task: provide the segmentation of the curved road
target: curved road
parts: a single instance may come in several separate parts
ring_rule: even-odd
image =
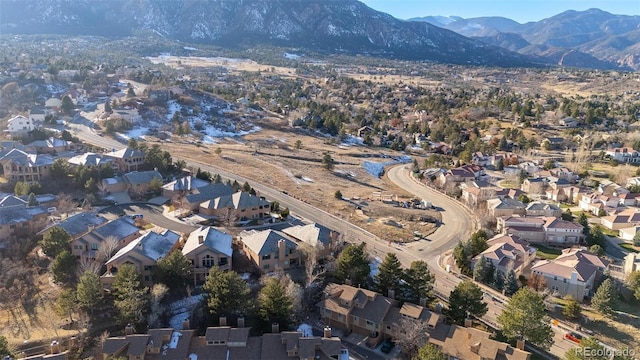
[[[389,168],[387,172],[389,179],[404,190],[419,197],[430,201],[443,209],[443,224],[429,237],[431,241],[422,240],[403,246],[388,242],[345,220],[288,195],[281,191],[237,175],[215,166],[195,159],[184,159],[188,165],[199,166],[202,170],[220,174],[224,178],[250,182],[256,191],[269,198],[289,207],[291,212],[309,220],[322,224],[341,233],[345,241],[353,243],[366,242],[370,252],[381,259],[389,252],[394,252],[405,267],[415,260],[425,260],[430,266],[436,279],[436,291],[446,296],[462,280],[453,274],[447,273],[439,264],[439,259],[442,254],[456,245],[458,241],[468,239],[475,226],[472,213],[460,203],[442,194],[419,183],[413,179],[405,165],[400,165]],[[99,136],[88,127],[92,123],[85,118],[68,125],[72,133],[87,143],[107,149],[123,147],[121,143],[110,138]],[[565,330],[554,327],[555,343],[551,349],[551,353],[561,357],[568,348],[576,346],[561,338]],[[503,303],[487,299],[489,310],[484,319],[495,324],[495,319],[502,310]],[[494,292],[495,297],[500,297]]]

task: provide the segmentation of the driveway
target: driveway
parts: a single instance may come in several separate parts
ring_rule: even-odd
[[[131,203],[129,204],[123,204],[110,206],[101,210],[100,213],[106,214],[110,214],[113,216],[118,216],[124,212],[126,215],[137,214],[143,214],[145,220],[155,225],[181,233],[189,233],[198,227],[196,226],[175,221],[162,215],[162,206],[140,203]]]

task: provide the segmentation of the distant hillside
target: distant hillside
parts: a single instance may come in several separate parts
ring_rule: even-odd
[[[567,66],[586,67],[602,69],[627,69],[640,70],[640,16],[615,15],[598,9],[591,9],[584,11],[567,11],[544,20],[522,24],[500,17],[487,17],[460,19],[446,23],[439,22],[437,17],[415,18],[456,32],[462,35],[478,39],[487,43],[524,54],[543,56],[557,63]],[[535,46],[533,47],[525,46],[525,42]],[[533,51],[540,48],[539,52]]]
[[[539,66],[548,60],[508,51],[423,22],[411,22],[399,20],[387,14],[376,11],[355,0],[254,0],[248,1],[202,0],[1,0],[0,31],[4,33],[51,33],[81,35],[119,36],[132,34],[141,29],[150,30],[169,38],[188,42],[205,43],[227,46],[248,46],[264,44],[310,49],[317,52],[359,54],[392,58],[433,61],[446,63],[500,66]]]

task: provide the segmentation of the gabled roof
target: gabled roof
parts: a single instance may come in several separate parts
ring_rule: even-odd
[[[556,218],[550,217],[545,218],[545,222],[544,229],[554,229],[577,230],[581,230],[583,229],[582,225],[578,224],[568,221]]]
[[[194,176],[186,176],[163,185],[163,189],[171,191],[188,191],[206,186],[210,184],[210,182],[205,180],[199,179]]]
[[[24,200],[17,197],[13,195],[9,195],[2,197],[0,200],[0,207],[8,207],[13,206],[26,205],[27,201]]]
[[[189,203],[193,204],[197,204],[223,196],[230,195],[236,192],[235,191],[232,186],[222,183],[214,183],[195,189],[193,194],[185,196],[185,200]]]
[[[52,156],[48,154],[31,154],[19,149],[13,149],[0,158],[0,162],[6,162],[10,161],[20,166],[33,167],[44,166],[53,164],[54,160]]]
[[[292,249],[296,249],[298,245],[282,232],[269,229],[270,230],[257,231],[253,230],[240,233],[240,239],[250,250],[259,255],[266,255],[277,251],[278,242],[281,240],[285,240],[285,247]]]
[[[155,179],[162,180],[162,176],[159,172],[155,170],[148,171],[134,172],[127,173],[122,176],[125,182],[133,185],[140,184],[146,184],[150,182]]]
[[[108,220],[101,216],[96,213],[88,212],[82,212],[71,216],[56,225],[62,228],[74,238],[82,234],[87,232],[91,226],[96,227],[103,224]]]
[[[545,203],[537,201],[536,201],[529,203],[526,208],[527,211],[540,211],[544,210],[557,211],[562,211],[559,207],[552,204]]]
[[[33,147],[45,148],[66,147],[69,145],[68,141],[61,139],[50,137],[50,138],[43,140],[38,140],[31,142],[33,143],[28,144],[28,146]]]
[[[144,159],[145,154],[144,152],[136,149],[125,148],[115,151],[113,151],[105,153],[105,155],[110,157],[123,159],[132,158],[138,158],[143,157]]]
[[[230,257],[232,256],[232,236],[224,232],[218,230],[212,227],[203,226],[191,232],[182,250],[182,254],[186,255],[201,248],[207,248]],[[203,240],[201,244],[199,240],[201,236]]]
[[[322,225],[315,223],[305,225],[298,225],[283,229],[282,231],[298,240],[302,241],[311,245],[314,246],[319,243],[323,244],[325,246],[329,246],[331,242],[331,235],[332,231],[326,227]]]
[[[256,207],[269,205],[268,201],[245,192],[240,191],[230,195],[221,196],[212,200],[205,201],[200,206],[204,208],[215,209],[222,209],[226,208],[237,209],[243,209]]]
[[[525,209],[525,205],[520,201],[508,198],[503,199],[497,198],[493,199],[487,200],[487,207],[490,209]]]
[[[150,259],[155,262],[162,258],[166,257],[180,238],[179,234],[170,230],[165,230],[161,232],[150,231],[136,239],[116,253],[107,263],[111,263],[125,256],[131,252],[135,252]]]
[[[576,273],[578,280],[584,282],[593,276],[600,268],[605,269],[609,264],[608,260],[601,259],[594,254],[579,248],[563,249],[561,255],[552,260],[541,260],[532,267],[532,271],[536,271],[545,274],[561,277],[567,279],[571,278],[572,273]]]
[[[106,157],[101,154],[94,153],[88,152],[90,153],[86,153],[72,157],[68,161],[70,164],[86,166],[88,167],[93,166],[100,166],[103,164],[109,164],[113,162],[113,159]]]
[[[110,236],[114,236],[120,240],[128,237],[139,232],[139,230],[134,224],[133,219],[127,216],[122,216],[103,225],[91,231],[104,239]]]

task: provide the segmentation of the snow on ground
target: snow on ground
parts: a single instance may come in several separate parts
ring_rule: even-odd
[[[167,120],[171,120],[174,115],[175,112],[181,111],[181,105],[175,100],[169,100],[167,104],[168,109]]]
[[[314,182],[313,179],[306,177],[303,176],[302,179],[303,180],[307,182],[312,183]]]
[[[193,353],[189,355],[189,360],[197,360],[198,358],[197,354]]]
[[[182,330],[182,322],[186,319],[190,317],[190,311],[201,302],[203,298],[202,294],[198,294],[190,297],[175,301],[169,305],[169,315],[170,313],[169,327],[178,330]]]
[[[393,159],[394,160],[383,162],[378,162],[364,161],[363,164],[364,169],[370,174],[375,177],[380,177],[383,173],[385,167],[387,166],[394,165],[400,163],[406,163],[411,162],[411,156],[404,155]]]
[[[376,276],[379,272],[379,267],[382,262],[382,261],[379,257],[375,257],[369,265],[370,269],[370,275],[372,278]]]
[[[286,53],[283,54],[284,58],[292,60],[297,60],[302,56],[296,54],[284,52]]]
[[[145,135],[149,130],[149,128],[147,127],[138,127],[129,131],[125,134],[124,135],[129,138],[134,138],[138,139]]]
[[[363,145],[363,138],[359,137],[356,137],[351,135],[347,135],[344,139],[342,143],[339,145],[343,146],[358,145]]]
[[[312,326],[309,325],[304,323],[297,328],[298,333],[299,332],[301,332],[303,337],[313,337]]]
[[[185,50],[192,51],[196,51],[199,49],[192,47],[184,46],[183,49]]]

